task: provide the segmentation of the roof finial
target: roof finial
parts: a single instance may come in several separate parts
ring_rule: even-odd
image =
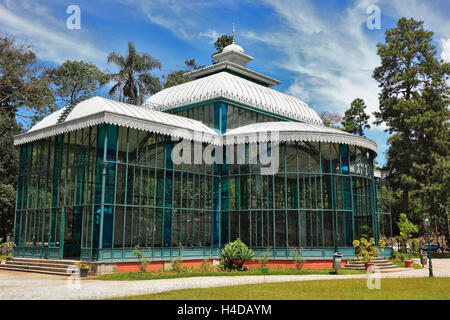
[[[233,21],[233,39],[232,43],[235,44],[235,24]]]

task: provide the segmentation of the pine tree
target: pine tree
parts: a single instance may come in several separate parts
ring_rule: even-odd
[[[364,136],[364,129],[370,129],[370,125],[368,124],[369,116],[365,112],[366,106],[364,100],[359,97],[352,102],[350,107],[345,113],[343,118],[342,125],[345,131],[353,134],[357,134],[360,136]]]
[[[448,151],[450,146],[449,113],[449,88],[446,82],[450,73],[450,64],[439,61],[436,57],[436,49],[432,42],[433,32],[424,30],[422,21],[411,19],[401,18],[395,28],[387,30],[384,44],[378,44],[378,54],[381,59],[381,65],[374,70],[373,77],[378,81],[381,91],[379,95],[380,111],[375,113],[377,124],[386,123],[387,131],[394,134],[387,140],[390,145],[387,155],[387,169],[394,196],[392,206],[394,216],[403,211],[417,221],[423,222],[425,215],[434,220],[436,231],[450,234],[447,217],[449,197],[449,172],[450,160]]]

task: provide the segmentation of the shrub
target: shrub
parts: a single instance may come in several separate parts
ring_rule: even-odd
[[[90,269],[90,265],[86,263],[83,262],[79,264],[80,269]]]
[[[139,262],[139,268],[140,272],[146,272],[147,268],[150,263],[148,259],[144,258],[143,252],[140,250],[139,249],[139,248],[136,244],[134,251],[133,249],[133,253],[138,260]]]
[[[203,260],[201,264],[200,269],[203,272],[208,272],[212,269],[210,264],[209,262],[211,258],[212,257],[204,259]]]
[[[401,213],[399,221],[397,223],[398,228],[400,233],[397,237],[398,241],[399,241],[402,248],[403,252],[408,253],[409,259],[411,259],[411,254],[416,253],[417,249],[418,240],[413,237],[414,235],[418,233],[418,226],[409,221],[405,213]],[[407,242],[411,242],[410,250],[407,250]]]
[[[184,247],[180,245],[180,247],[179,245],[180,250],[178,258],[176,258],[171,260],[171,266],[173,271],[177,272],[181,272],[182,258],[183,253],[184,251]]]
[[[266,267],[269,260],[270,254],[270,248],[267,248],[266,252],[261,256],[258,260],[261,266],[261,268],[265,268]]]
[[[380,250],[384,251],[385,244],[385,240],[380,240],[379,243],[379,248],[375,245],[375,241],[374,238],[366,239],[367,238],[362,238],[359,240],[354,240],[353,243],[354,248],[355,246],[355,251],[356,257],[366,263],[370,263],[374,261],[373,260],[378,254]]]
[[[363,225],[360,227],[361,237],[362,238],[366,238],[364,239],[369,240],[372,236],[373,238],[372,232],[372,228],[367,225]]]
[[[182,263],[182,260],[178,258],[174,259],[172,259],[170,263],[171,263],[172,270],[176,272],[180,272]]]
[[[15,243],[11,241],[6,241],[8,242],[1,243],[3,239],[1,237],[0,240],[0,258],[2,259],[6,259],[10,257],[11,257],[13,248],[16,247]]]
[[[230,271],[233,270],[244,270],[243,266],[245,262],[252,260],[254,255],[252,250],[249,249],[239,238],[233,242],[227,243],[221,251],[221,265],[222,269]]]
[[[303,250],[298,248],[296,249],[290,249],[293,259],[295,265],[297,270],[301,270],[306,262],[306,260],[303,256],[302,251]]]
[[[403,263],[406,258],[406,254],[401,252],[394,252],[393,254],[393,258],[394,262],[399,263]]]

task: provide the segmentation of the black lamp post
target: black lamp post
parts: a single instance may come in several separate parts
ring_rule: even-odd
[[[430,239],[430,235],[429,231],[430,223],[429,218],[425,218],[425,222],[427,231],[428,241],[428,250],[429,268],[429,277],[432,278],[433,276],[432,264],[431,255]]]

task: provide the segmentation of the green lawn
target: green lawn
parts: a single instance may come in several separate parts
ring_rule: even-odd
[[[436,258],[443,259],[449,259],[450,257],[450,253],[431,253],[431,257],[432,259]]]
[[[405,268],[405,262],[397,262],[393,260],[395,259],[388,259],[391,263],[397,266]],[[422,269],[422,266],[420,264],[414,263],[413,264],[413,268],[416,269]]]
[[[167,279],[178,278],[193,277],[216,276],[248,276],[257,275],[262,276],[261,271],[260,270],[244,271],[233,271],[228,272],[224,271],[206,272],[201,272],[195,269],[194,271],[181,273],[171,272],[149,272],[143,273],[139,272],[119,273],[110,274],[97,277],[96,280],[105,280],[109,281],[126,280],[144,280]],[[274,269],[276,270],[269,270],[268,275],[300,275],[323,274],[329,274],[335,272],[328,269],[303,269],[305,270],[287,269],[280,270]],[[346,270],[342,269],[338,271],[338,275],[351,274],[365,274],[365,271],[355,270]]]
[[[329,280],[321,280],[297,282],[269,283],[250,285],[196,289],[178,290],[155,294],[118,298],[118,300],[237,300],[251,300],[255,299],[270,300],[334,300],[338,299],[349,300],[432,300],[450,300],[450,278],[407,278],[405,279],[381,279],[381,289],[367,289],[367,279]]]

